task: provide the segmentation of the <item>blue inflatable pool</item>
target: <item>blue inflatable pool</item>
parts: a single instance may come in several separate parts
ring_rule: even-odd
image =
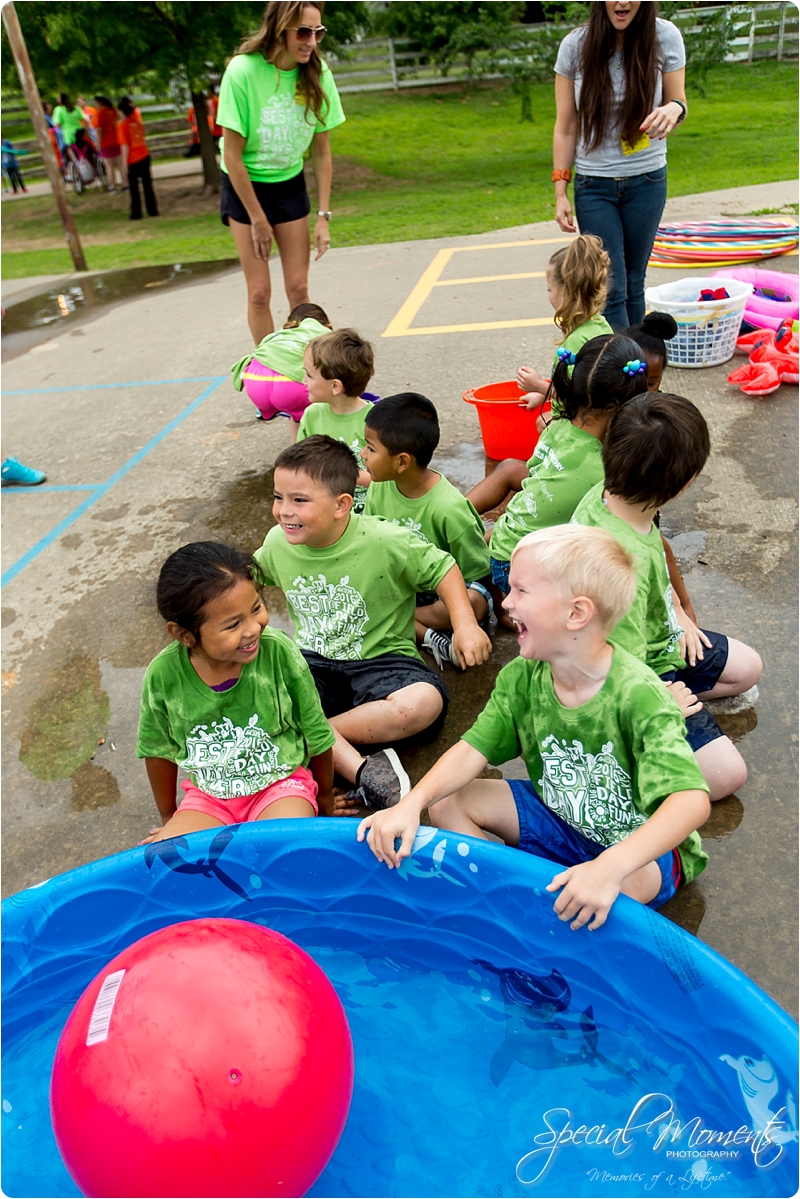
[[[553,865],[497,845],[423,828],[401,872],[387,871],[355,837],[354,823],[319,820],[242,825],[136,849],[64,874],[3,903],[3,1191],[9,1196],[72,1196],[78,1193],[59,1157],[49,1123],[48,1090],[53,1053],[66,1017],[88,982],[122,948],[160,927],[198,916],[236,916],[277,929],[304,947],[326,970],[346,1007],[355,1045],[356,1085],[347,1127],[329,1166],[309,1194],[317,1196],[668,1196],[700,1192],[721,1196],[791,1196],[798,1186],[797,1028],[787,1015],[737,969],[665,919],[623,897],[602,930],[574,932],[555,917],[546,887]]]

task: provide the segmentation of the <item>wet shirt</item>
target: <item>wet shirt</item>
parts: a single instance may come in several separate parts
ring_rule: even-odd
[[[297,436],[297,443],[310,436],[321,434],[330,436],[348,446],[356,456],[360,471],[366,470],[361,453],[365,445],[365,421],[371,406],[368,402],[355,412],[341,414],[335,413],[329,404],[322,402],[312,402],[304,412],[299,425]],[[367,488],[359,484],[355,487],[354,502],[354,513],[361,514],[364,510]]]
[[[580,139],[575,146],[574,169],[579,174],[618,178],[629,177],[659,170],[666,164],[667,141],[643,137],[641,148],[623,150],[619,128],[619,114],[625,91],[625,73],[621,53],[615,53],[608,64],[612,94],[610,118],[606,136],[598,148],[590,152]],[[658,63],[653,100],[648,111],[663,104],[663,73],[672,72],[685,66],[685,52],[681,33],[672,22],[656,18],[656,40]],[[581,49],[587,26],[582,25],[568,34],[560,44],[554,72],[574,81],[576,109],[580,109],[581,82]]]
[[[637,589],[632,607],[609,635],[609,640],[643,660],[659,675],[685,666],[678,644],[683,631],[676,616],[663,543],[658,529],[653,524],[647,535],[640,534],[626,522],[609,511],[603,502],[604,484],[600,483],[591,489],[578,505],[573,518],[575,523],[600,527],[608,531],[633,557],[636,569]]]
[[[332,73],[326,65],[322,64],[321,85],[327,98],[318,121],[300,90],[300,68],[282,72],[258,53],[235,55],[225,70],[220,87],[217,120],[220,126],[234,131],[246,138],[242,158],[251,181],[280,182],[293,178],[302,171],[304,156],[315,134],[330,131],[344,122],[345,117]],[[220,145],[221,167],[224,171],[224,137]]]
[[[178,763],[199,790],[222,800],[251,795],[287,777],[332,746],[336,737],[323,714],[316,687],[305,660],[285,633],[267,628],[261,635],[257,659],[244,665],[236,685],[220,693],[203,682],[192,667],[186,647],[175,641],[167,647],[150,664],[144,677],[136,757],[155,757]]]
[[[424,543],[412,533],[377,518],[352,515],[343,536],[331,546],[322,548],[288,544],[281,527],[272,528],[255,556],[265,575],[265,582],[282,588],[296,627],[296,643],[301,648],[334,660],[364,660],[391,653],[417,658],[414,622],[417,592],[434,590],[454,564],[454,558],[433,546]]]
[[[423,497],[412,499],[402,494],[394,481],[372,482],[367,492],[365,515],[381,517],[412,532],[420,539],[450,553],[454,558],[467,582],[479,581],[489,573],[489,551],[484,538],[484,526],[475,508],[443,475]]]
[[[233,387],[240,392],[243,387],[243,375],[246,367],[254,360],[293,381],[302,382],[304,375],[303,357],[310,342],[331,331],[313,318],[305,318],[295,327],[278,329],[264,337],[255,350],[250,351],[231,367]]]
[[[515,495],[494,528],[490,543],[490,554],[496,561],[509,561],[514,548],[524,535],[537,529],[569,522],[577,505],[589,489],[604,478],[601,454],[601,444],[598,438],[564,419],[556,419],[547,427],[537,443],[529,465],[529,475],[523,480],[520,492]]]
[[[576,708],[565,708],[556,697],[549,664],[517,658],[501,670],[486,709],[462,738],[497,766],[522,754],[532,783],[544,804],[578,832],[607,849],[637,830],[672,792],[708,789],[686,738],[683,714],[662,683],[649,668],[619,647],[615,647],[611,668],[602,688],[589,702]],[[698,832],[694,832],[678,847],[686,883],[698,875],[708,862]]]

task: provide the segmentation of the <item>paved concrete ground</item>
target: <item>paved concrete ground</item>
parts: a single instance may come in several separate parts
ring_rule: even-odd
[[[256,423],[251,403],[229,386],[228,366],[248,349],[243,281],[236,269],[190,286],[149,290],[124,303],[93,310],[90,320],[70,321],[4,365],[4,451],[49,472],[45,488],[3,491],[3,893],[9,894],[58,872],[134,844],[154,822],[155,811],[142,767],[134,755],[139,690],[144,668],[166,639],[152,603],[155,577],[166,555],[184,542],[210,536],[255,549],[270,524],[270,465],[289,437],[285,422]],[[719,718],[741,743],[751,774],[740,795],[717,804],[703,838],[711,861],[703,877],[671,904],[668,914],[743,968],[791,1013],[797,1010],[796,516],[797,390],[789,386],[758,402],[725,385],[726,366],[699,371],[668,371],[664,385],[697,401],[712,426],[713,454],[699,481],[665,513],[700,620],[756,645],[766,662],[758,706]],[[511,376],[523,360],[546,368],[555,338],[541,273],[559,241],[558,229],[549,223],[471,237],[335,250],[312,267],[311,293],[337,324],[353,324],[377,344],[377,373],[371,388],[382,394],[411,387],[429,394],[440,410],[443,437],[435,463],[464,489],[483,476],[485,465],[475,412],[460,401],[464,389]],[[516,653],[515,639],[500,632],[491,664],[465,676],[447,675],[453,698],[447,729],[435,744],[404,754],[414,779],[470,724],[485,702],[498,669]],[[673,200],[671,216],[716,217],[740,198],[716,195]],[[269,597],[273,623],[289,628],[281,597]],[[768,207],[767,191],[746,196],[747,209]],[[286,308],[276,266],[277,314],[283,320]],[[795,273],[793,256],[765,265]],[[650,283],[674,280],[679,272],[655,271]],[[506,324],[534,319],[546,323],[517,327]]]

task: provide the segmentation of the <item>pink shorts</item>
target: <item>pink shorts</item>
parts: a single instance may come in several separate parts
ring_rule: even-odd
[[[293,774],[253,794],[226,800],[218,799],[201,791],[189,780],[182,781],[181,787],[185,793],[177,811],[197,811],[219,819],[224,824],[237,824],[256,820],[271,804],[288,796],[298,796],[307,800],[314,810],[314,816],[318,815],[317,795],[318,787],[309,768],[299,767]]]
[[[279,413],[285,413],[298,422],[309,405],[308,389],[305,385],[290,379],[262,364],[256,359],[252,359],[243,372],[244,389],[265,419],[271,419]]]

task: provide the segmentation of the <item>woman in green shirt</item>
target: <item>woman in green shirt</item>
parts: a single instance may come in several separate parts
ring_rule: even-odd
[[[332,163],[328,132],[345,120],[332,74],[319,57],[318,46],[326,30],[321,23],[322,6],[287,0],[269,0],[260,30],[243,43],[227,68],[220,85],[218,120],[223,129],[221,219],[230,227],[247,282],[249,326],[256,345],[273,330],[269,257],[273,235],[278,246],[289,308],[308,302],[309,224],[310,203],[303,173],[303,156],[311,146],[319,207],[313,233],[317,261],[329,247],[330,196]]]

